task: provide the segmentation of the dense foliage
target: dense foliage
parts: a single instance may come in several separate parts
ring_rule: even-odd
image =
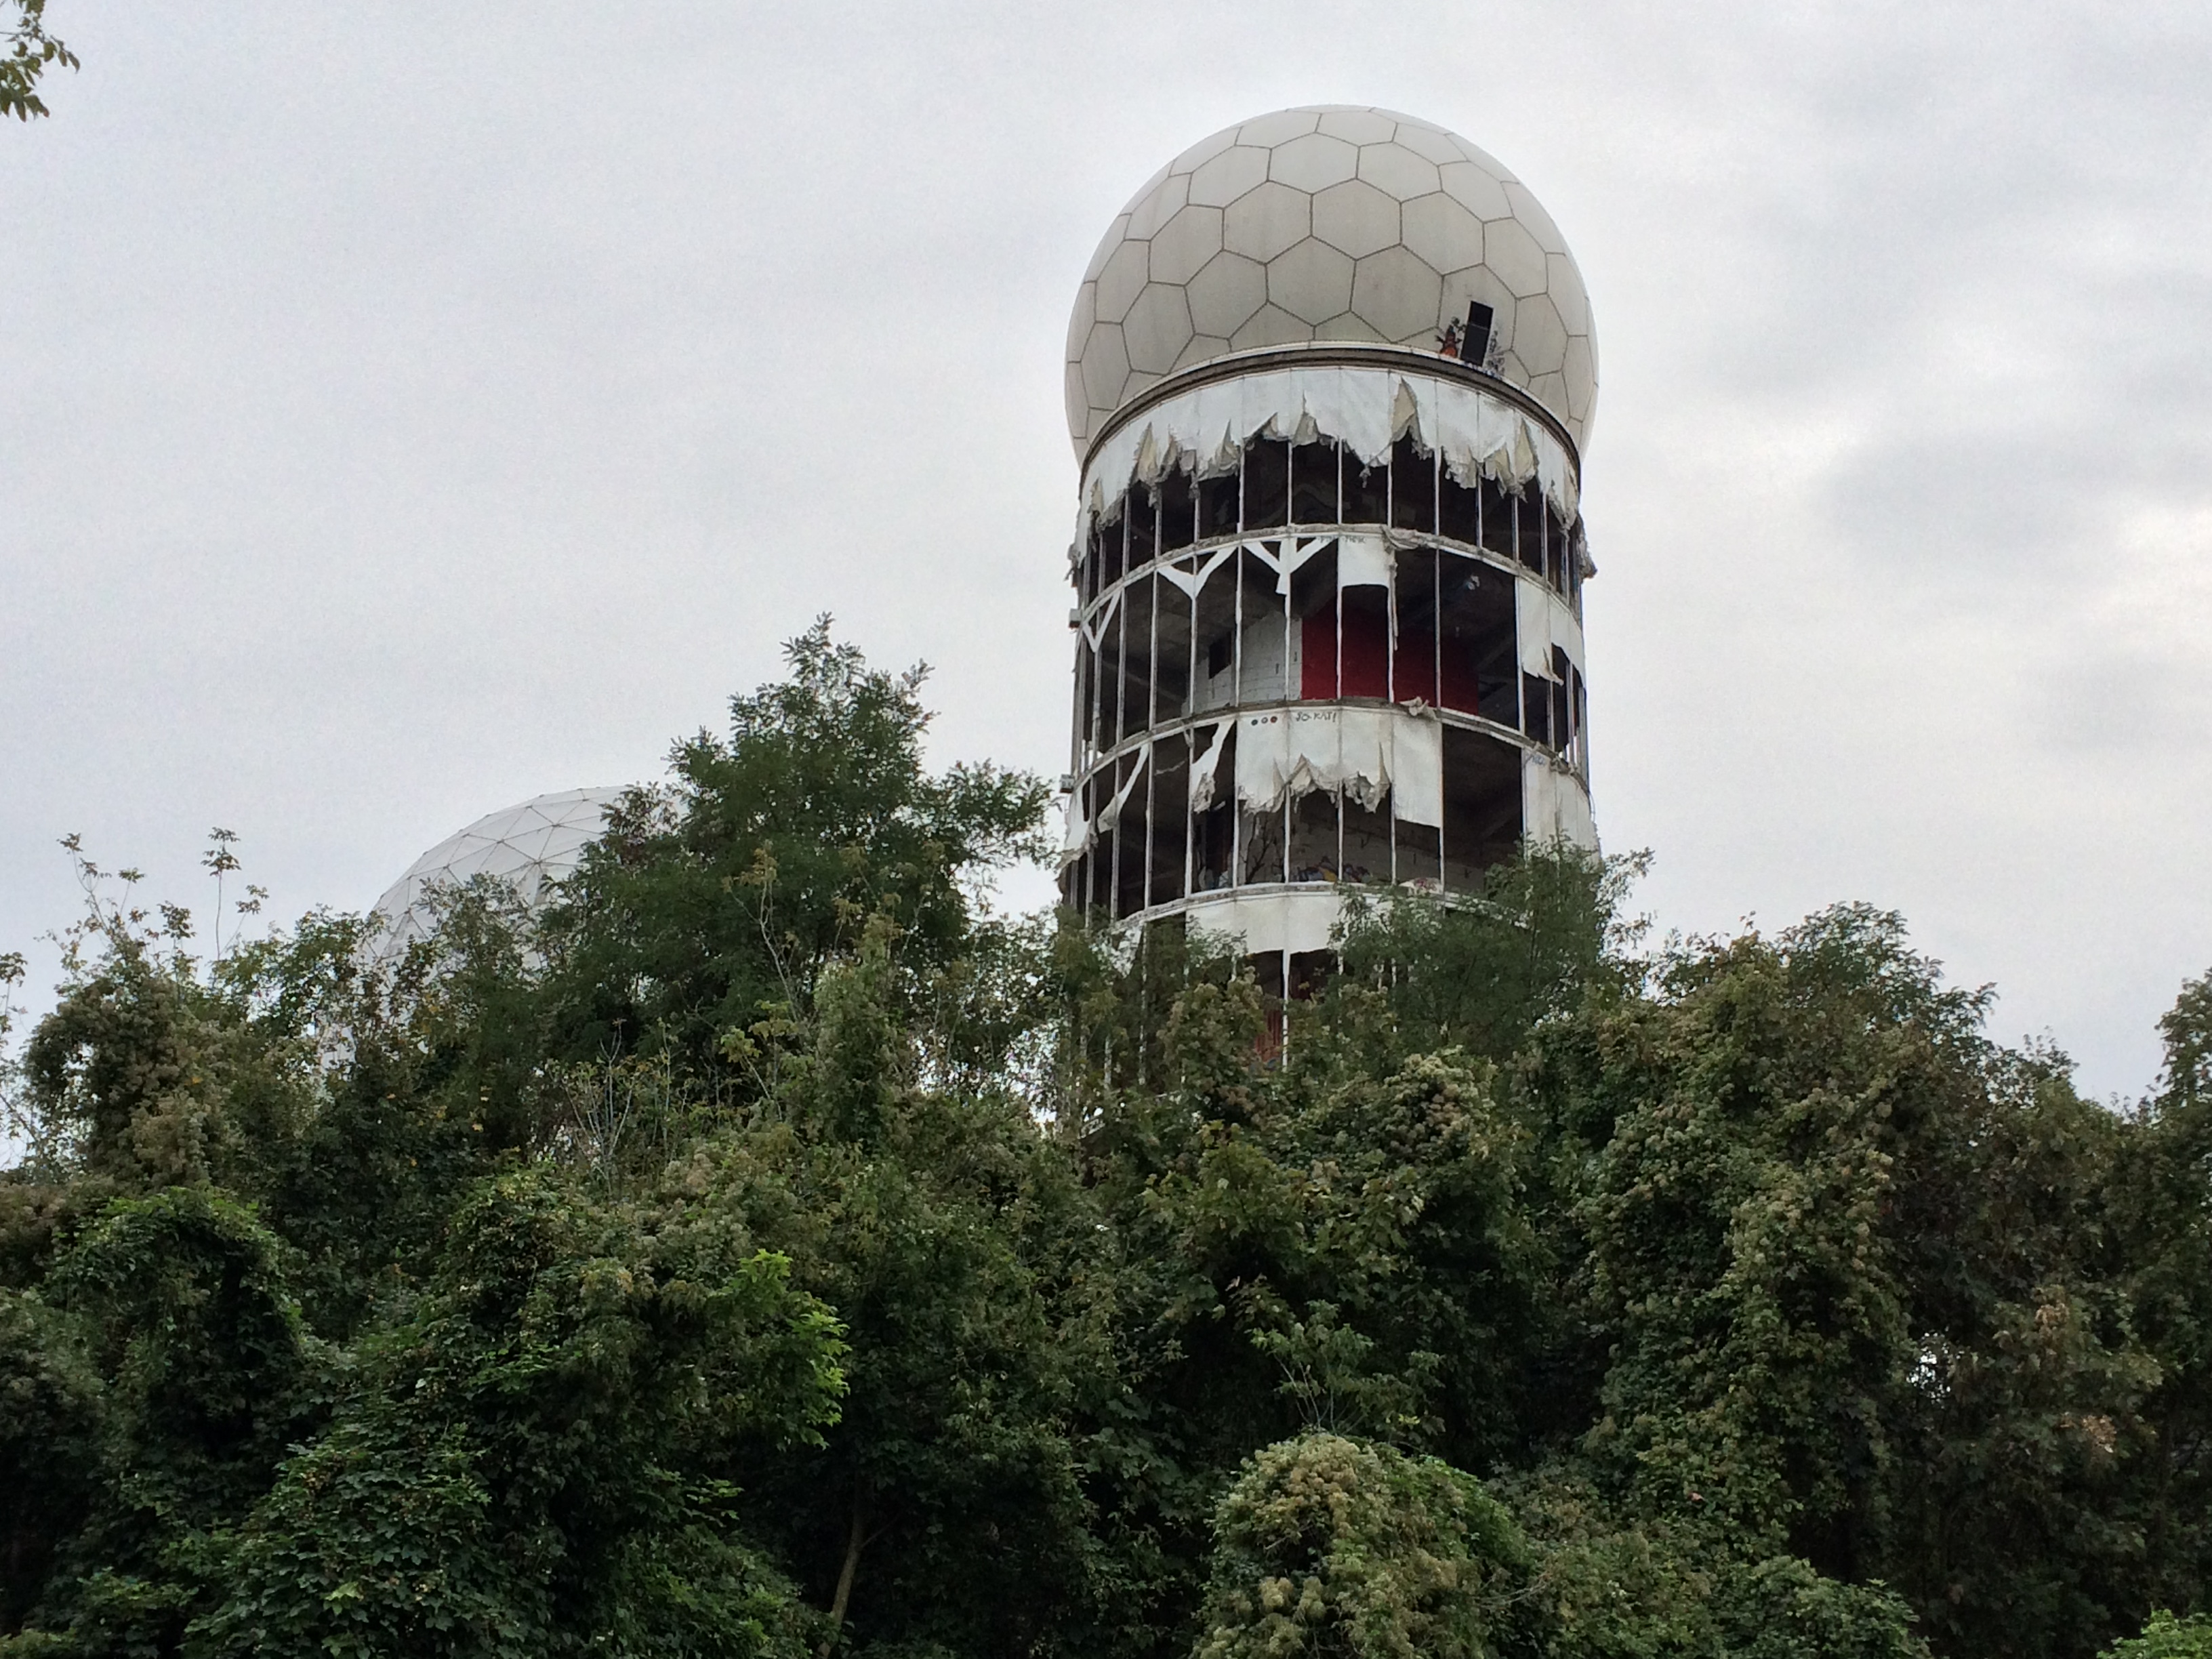
[[[1292,1655],[2082,1659],[2203,1652],[2212,1500],[2212,980],[2188,986],[2163,1024],[2169,1066],[2154,1097],[2124,1112],[2080,1099],[2060,1054],[1992,1042],[1983,996],[1948,988],[1889,914],[1843,906],[1781,933],[1645,946],[1623,907],[1638,866],[1532,848],[1472,908],[1374,905],[1352,923],[1334,981],[1283,1015],[1234,961],[1162,933],[1133,949],[984,903],[988,872],[1032,853],[1046,793],[1025,775],[923,765],[919,678],[882,675],[819,629],[793,645],[790,678],[733,703],[730,731],[679,744],[668,784],[634,793],[556,908],[532,921],[489,887],[448,893],[446,926],[394,971],[365,968],[360,922],[328,914],[198,958],[191,919],[82,864],[89,898],[57,1006],[9,1050],[4,1084],[21,1161],[0,1178],[0,1656],[659,1653],[1248,1659]]]

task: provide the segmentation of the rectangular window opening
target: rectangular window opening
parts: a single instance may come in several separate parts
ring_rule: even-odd
[[[1392,820],[1388,807],[1371,811],[1347,796],[1342,802],[1342,858],[1339,878],[1346,883],[1364,884],[1389,882],[1391,872]]]
[[[1154,491],[1148,486],[1140,483],[1131,487],[1128,496],[1129,540],[1127,563],[1132,572],[1141,568],[1157,555],[1158,507]]]
[[[1478,301],[1470,301],[1461,353],[1462,360],[1480,368],[1487,366],[1494,320],[1493,307]]]
[[[1517,647],[1515,577],[1481,561],[1447,555],[1441,556],[1443,592],[1440,702],[1443,707],[1464,713],[1495,716],[1502,706],[1511,725],[1516,707],[1510,696]],[[1507,694],[1501,701],[1497,682],[1503,673]]]
[[[1208,538],[1234,535],[1238,530],[1239,499],[1239,477],[1234,469],[1225,474],[1201,478],[1198,484],[1198,505],[1200,536]]]
[[[1399,439],[1391,450],[1392,524],[1396,527],[1422,533],[1434,533],[1436,527],[1436,459],[1433,453],[1419,451],[1410,436]]]
[[[1401,702],[1419,698],[1432,706],[1437,704],[1437,551],[1425,548],[1401,550],[1396,554],[1395,570],[1398,629],[1391,667],[1393,698]]]
[[[1443,884],[1449,892],[1480,892],[1488,869],[1511,856],[1522,835],[1521,752],[1510,743],[1477,732],[1448,728],[1444,734],[1444,775]]]
[[[1347,453],[1344,459],[1342,523],[1381,526],[1388,524],[1390,469],[1388,459],[1371,466],[1362,465],[1355,457]]]
[[[1255,439],[1244,450],[1244,526],[1247,531],[1282,527],[1286,524],[1288,506],[1290,444],[1284,440]]]
[[[1340,830],[1338,794],[1316,789],[1297,799],[1291,806],[1290,879],[1300,883],[1334,882],[1339,879]]]
[[[1185,736],[1180,733],[1157,740],[1152,750],[1152,850],[1147,903],[1157,906],[1183,897],[1190,772],[1189,748]]]
[[[1162,552],[1170,552],[1190,545],[1195,538],[1195,501],[1192,479],[1184,467],[1177,466],[1162,482],[1159,497],[1159,543]]]
[[[1510,559],[1516,556],[1513,537],[1513,499],[1493,480],[1486,477],[1482,479],[1479,489],[1480,517],[1480,546]]]
[[[1299,525],[1333,525],[1340,522],[1339,483],[1340,463],[1338,447],[1332,441],[1295,446],[1291,457],[1291,521]]]
[[[1439,479],[1439,534],[1469,545],[1479,544],[1480,532],[1480,491],[1459,483],[1448,467],[1442,469]]]

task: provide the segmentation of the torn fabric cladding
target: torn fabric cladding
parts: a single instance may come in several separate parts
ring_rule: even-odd
[[[1381,536],[1347,534],[1340,538],[1339,559],[1339,587],[1343,588],[1367,586],[1392,586],[1394,562],[1389,542]]]
[[[1581,783],[1571,773],[1562,770],[1549,757],[1529,752],[1522,757],[1523,836],[1528,842],[1540,848],[1560,842],[1594,851],[1598,845],[1590,805]]]
[[[1559,680],[1552,650],[1555,645],[1564,651],[1578,672],[1585,672],[1583,632],[1569,607],[1547,584],[1527,576],[1519,576],[1515,584],[1517,656],[1522,672],[1547,680]]]
[[[1189,785],[1189,809],[1194,814],[1204,812],[1212,806],[1218,771],[1232,724],[1224,720],[1212,727],[1211,738],[1202,753],[1195,752],[1200,736],[1199,728],[1193,727],[1188,735],[1194,751]]]
[[[1592,806],[1585,790],[1574,780],[1561,782],[1557,792],[1559,838],[1571,844],[1595,851],[1599,846]]]
[[[1152,753],[1152,744],[1146,740],[1133,751],[1129,775],[1121,785],[1108,805],[1097,815],[1094,822],[1097,830],[1103,830],[1117,823],[1131,794],[1145,776]]]
[[[1234,471],[1244,444],[1260,437],[1310,441],[1323,434],[1344,443],[1364,465],[1381,464],[1397,439],[1410,436],[1423,450],[1441,451],[1446,470],[1462,485],[1472,487],[1484,478],[1512,490],[1534,479],[1560,516],[1571,525],[1579,514],[1577,465],[1568,449],[1549,429],[1506,398],[1473,386],[1382,367],[1313,367],[1273,370],[1203,385],[1165,400],[1110,434],[1087,466],[1083,497],[1094,520],[1134,482],[1155,483],[1179,462],[1192,465],[1201,477]]]
[[[1322,706],[1296,707],[1245,714],[1239,723],[1235,766],[1237,800],[1247,809],[1262,813],[1280,811],[1288,801],[1314,792],[1341,793],[1372,812],[1393,798],[1398,820],[1436,827],[1442,823],[1442,727],[1432,714],[1401,708]]]
[[[1079,787],[1068,797],[1063,837],[1059,852],[1059,866],[1063,872],[1082,857],[1093,843],[1095,837],[1091,817],[1082,806],[1082,792]]]
[[[1188,927],[1194,932],[1223,939],[1241,939],[1246,954],[1304,953],[1329,949],[1342,913],[1342,896],[1327,888],[1297,892],[1235,893],[1216,896],[1186,911]]]

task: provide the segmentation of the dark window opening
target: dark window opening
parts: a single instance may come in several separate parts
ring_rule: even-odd
[[[1166,720],[1187,711],[1189,702],[1192,660],[1192,605],[1187,595],[1176,585],[1155,579],[1154,592],[1157,611],[1153,624],[1156,719]]]
[[[1487,550],[1510,558],[1514,556],[1513,526],[1514,500],[1495,481],[1486,477],[1480,484],[1480,526],[1479,544]]]
[[[1156,741],[1152,753],[1152,854],[1147,902],[1157,905],[1183,897],[1183,888],[1190,770],[1186,738],[1177,735]]]
[[[1097,672],[1097,654],[1086,639],[1079,639],[1076,671],[1077,724],[1083,744],[1087,748],[1096,748],[1095,708],[1095,688]]]
[[[1468,488],[1453,477],[1449,468],[1443,468],[1438,481],[1440,504],[1439,534],[1471,545],[1480,544],[1480,495],[1479,489]]]
[[[1441,556],[1430,548],[1401,550],[1396,556],[1395,569],[1398,630],[1392,670],[1392,696],[1400,702],[1418,699],[1436,706],[1437,562]]]
[[[1195,538],[1195,506],[1191,478],[1188,472],[1178,466],[1162,481],[1159,501],[1159,535],[1161,549],[1164,553],[1188,546]]]
[[[1534,741],[1550,747],[1553,740],[1549,722],[1552,706],[1548,682],[1540,677],[1524,673],[1522,677],[1523,709],[1526,735]]]
[[[1111,914],[1116,919],[1132,915],[1144,907],[1146,829],[1147,780],[1139,776],[1130,788],[1114,824],[1113,891]],[[1112,770],[1113,787],[1117,793],[1134,776],[1144,758],[1140,752],[1123,756]]]
[[[1162,585],[1152,578],[1139,579],[1127,588],[1122,607],[1123,665],[1122,716],[1117,741],[1125,740],[1146,731],[1151,723],[1150,701],[1153,681],[1151,635],[1154,592]]]
[[[1200,536],[1207,538],[1236,534],[1238,527],[1239,478],[1234,470],[1225,475],[1200,478],[1198,486],[1198,507]]]
[[[1393,491],[1391,522],[1398,528],[1433,534],[1436,527],[1436,457],[1419,451],[1410,437],[1399,439],[1393,447],[1391,466]]]
[[[1124,504],[1117,501],[1115,515],[1100,527],[1097,539],[1098,558],[1097,591],[1103,592],[1121,579],[1124,570],[1125,514],[1121,509]]]
[[[1441,878],[1441,831],[1436,827],[1400,821],[1395,823],[1395,879],[1401,884],[1434,890]]]
[[[1509,743],[1476,732],[1448,727],[1443,735],[1444,782],[1443,884],[1449,891],[1480,891],[1486,870],[1511,856],[1522,835],[1521,752]]]
[[[1343,476],[1343,523],[1383,525],[1388,522],[1390,471],[1388,462],[1372,466],[1359,465],[1354,457],[1346,456]]]
[[[1192,829],[1194,842],[1192,860],[1194,891],[1212,891],[1231,885],[1236,812],[1234,793],[1236,731],[1233,725],[1221,737],[1221,751],[1213,769],[1212,805],[1194,817]],[[1200,746],[1194,757],[1202,757],[1206,750]],[[1210,735],[1200,739],[1201,744],[1213,741]]]
[[[1291,457],[1291,522],[1301,525],[1332,525],[1339,522],[1339,452],[1334,441],[1295,446]]]
[[[1225,801],[1197,816],[1192,823],[1194,843],[1193,852],[1194,891],[1203,892],[1221,890],[1230,884],[1234,811]],[[1222,793],[1223,785],[1217,780],[1216,795]]]
[[[1516,651],[1516,601],[1513,576],[1474,560],[1444,556],[1442,559],[1443,605],[1440,624],[1442,672],[1439,701],[1443,707],[1468,714],[1491,714],[1501,707],[1510,709],[1510,702],[1502,702],[1496,684],[1502,673],[1510,687]]]
[[[1540,503],[1525,490],[1515,497],[1515,551],[1519,562],[1527,568],[1540,577],[1545,574],[1544,512]]]
[[[1391,879],[1391,817],[1388,808],[1370,811],[1347,796],[1341,800],[1341,856],[1338,879],[1352,883],[1382,883]]]
[[[1336,957],[1330,951],[1290,953],[1287,964],[1289,996],[1292,1001],[1310,1000],[1320,994],[1334,969]]]
[[[1247,445],[1244,453],[1244,526],[1247,531],[1284,526],[1287,520],[1290,446],[1286,441],[1258,439]]]
[[[1297,799],[1291,808],[1290,879],[1304,883],[1333,881],[1339,879],[1339,797],[1331,792],[1314,791]]]
[[[1237,885],[1282,883],[1285,880],[1284,815],[1281,810],[1258,812],[1239,810],[1242,866]]]
[[[1126,515],[1129,523],[1127,568],[1133,571],[1140,568],[1156,556],[1157,507],[1153,491],[1147,485],[1133,485],[1128,494],[1128,507]]]
[[[1234,641],[1233,633],[1224,632],[1210,642],[1206,652],[1206,672],[1209,677],[1218,675],[1226,672],[1231,665]]]
[[[1494,314],[1493,308],[1477,301],[1470,303],[1461,351],[1462,359],[1480,368],[1486,364],[1493,327]]]

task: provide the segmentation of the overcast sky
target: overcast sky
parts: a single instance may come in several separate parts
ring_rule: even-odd
[[[1461,131],[1522,176],[1565,231],[1593,294],[1602,369],[1584,496],[1600,575],[1587,591],[1595,801],[1606,846],[1656,854],[1641,901],[1664,931],[1779,926],[1838,899],[1896,907],[1957,981],[1999,986],[1996,1036],[2049,1035],[2098,1095],[2136,1096],[2155,1076],[2157,1017],[2212,952],[2212,7],[1854,3],[1218,5],[202,5],[51,0],[48,20],[84,62],[46,87],[53,117],[0,135],[0,947],[21,946],[74,914],[62,834],[187,902],[211,896],[195,865],[209,826],[230,827],[278,909],[365,906],[419,851],[482,813],[540,791],[654,775],[670,743],[779,670],[778,645],[824,610],[876,659],[934,664],[938,754],[1063,769],[1070,655],[1063,561],[1076,486],[1060,401],[1066,314],[1091,250],[1122,202],[1172,154],[1235,119],[1294,102],[1382,104]]]

